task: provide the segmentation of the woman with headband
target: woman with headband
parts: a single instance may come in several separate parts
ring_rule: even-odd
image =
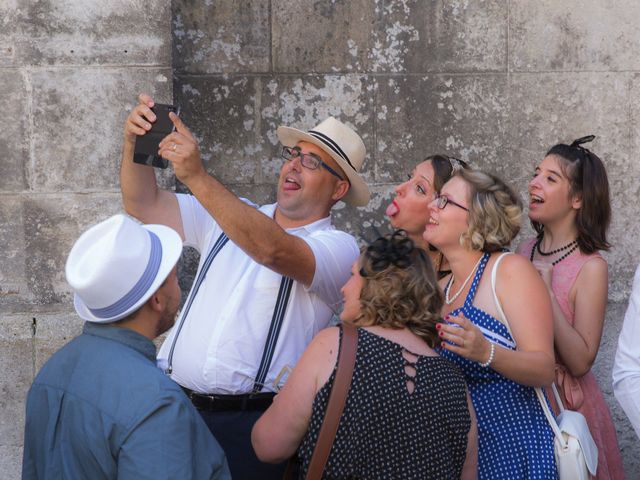
[[[537,167],[529,186],[529,217],[538,235],[520,245],[518,252],[531,260],[543,279],[552,301],[556,363],[555,381],[565,407],[582,413],[586,418],[592,435],[598,448],[597,479],[622,479],[624,475],[615,429],[609,410],[591,369],[597,354],[603,329],[608,292],[608,265],[599,252],[611,248],[606,237],[611,215],[609,187],[606,170],[600,158],[582,145],[596,138],[592,135],[575,140],[570,145],[559,144],[552,147]]]
[[[351,278],[342,289],[345,302],[340,319],[357,327],[357,350],[351,383],[322,478],[403,479],[475,479],[477,467],[477,428],[463,376],[453,363],[437,355],[433,348],[438,343],[437,326],[441,322],[440,311],[443,301],[430,260],[422,249],[417,248],[404,232],[398,231],[378,239],[365,249],[353,266]],[[257,455],[264,461],[280,462],[297,452],[300,460],[300,478],[305,478],[319,435],[331,391],[336,380],[336,364],[343,341],[343,326],[324,329],[314,338],[273,403],[253,427],[252,442]]]
[[[405,230],[416,245],[428,252],[439,279],[451,273],[447,261],[443,254],[433,247],[428,245],[422,236],[429,219],[429,204],[440,191],[442,187],[452,176],[457,171],[470,168],[466,162],[444,155],[437,154],[427,158],[416,166],[407,176],[407,180],[394,188],[395,197],[385,210],[392,228]]]

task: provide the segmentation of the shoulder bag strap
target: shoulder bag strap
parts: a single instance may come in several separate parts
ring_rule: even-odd
[[[330,394],[324,418],[310,462],[306,477],[307,480],[320,480],[322,475],[332,447],[351,383],[356,357],[358,338],[357,328],[350,323],[342,323],[343,336],[340,349],[336,374]]]
[[[547,420],[555,435],[563,445],[566,443],[559,427],[551,411],[550,410],[543,392],[542,388],[534,387],[536,395],[538,399]],[[501,260],[509,253],[504,253],[495,262],[492,272],[491,279],[492,290],[496,307],[503,323],[504,323],[515,342],[507,319],[497,295],[496,290],[497,267]],[[554,383],[552,387],[560,408],[564,409],[561,402]]]

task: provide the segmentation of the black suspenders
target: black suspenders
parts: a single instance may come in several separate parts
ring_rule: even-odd
[[[272,361],[279,334],[281,329],[293,284],[293,280],[289,277],[283,276],[281,281],[277,299],[261,360],[253,386],[252,393],[259,392],[263,386]],[[185,305],[180,324],[173,339],[168,358],[168,364],[167,373],[172,374],[172,363],[174,351],[178,337],[185,322],[193,301],[199,290],[213,261],[229,239],[223,231],[209,252],[201,270],[195,280],[189,296]]]

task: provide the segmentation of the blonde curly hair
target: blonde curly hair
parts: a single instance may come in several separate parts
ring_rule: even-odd
[[[474,250],[486,252],[495,252],[507,247],[520,230],[523,213],[522,202],[520,198],[505,182],[495,175],[478,170],[461,170],[455,174],[461,178],[470,186],[468,228],[462,235],[460,241],[462,246]]]
[[[353,323],[359,326],[380,326],[396,329],[407,328],[420,337],[433,349],[439,340],[435,325],[442,321],[440,314],[443,303],[443,296],[438,286],[435,272],[427,253],[416,247],[404,231],[400,230],[380,238],[362,251],[359,259],[360,273],[363,278],[363,287],[360,294],[361,314]]]

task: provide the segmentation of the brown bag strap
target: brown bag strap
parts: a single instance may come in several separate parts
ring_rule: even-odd
[[[353,325],[348,323],[342,323],[342,330],[343,334],[340,349],[336,374],[329,398],[325,415],[310,462],[306,477],[307,480],[317,480],[321,478],[332,447],[351,383],[356,357],[358,338],[357,328]]]

